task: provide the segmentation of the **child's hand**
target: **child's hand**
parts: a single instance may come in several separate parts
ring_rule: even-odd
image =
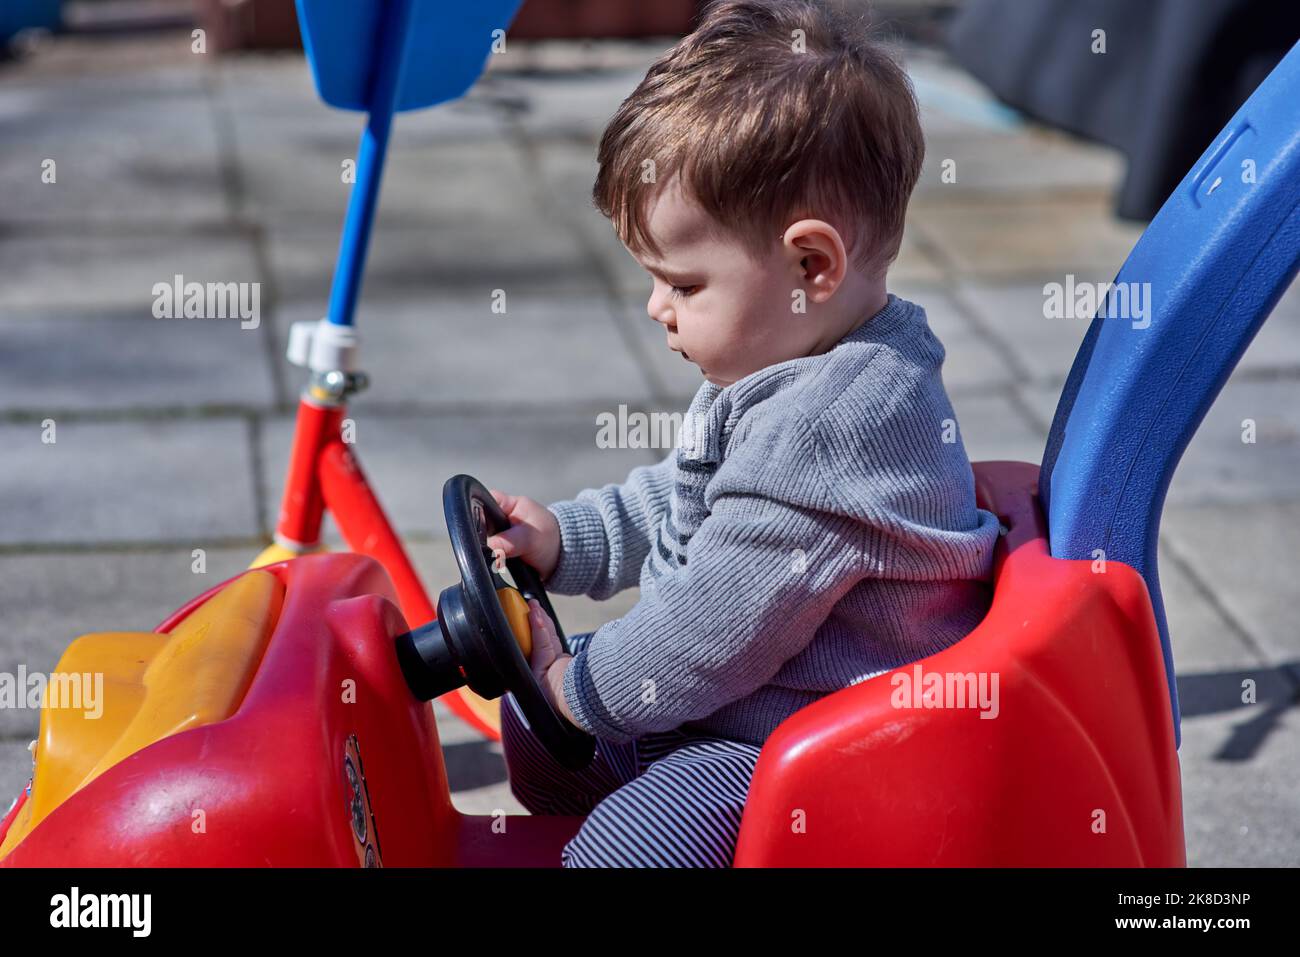
[[[529,662],[533,673],[546,698],[570,723],[577,724],[567,705],[563,692],[564,676],[572,656],[564,652],[552,622],[536,599],[529,599],[529,622],[532,638],[532,649]]]
[[[487,537],[486,543],[495,554],[503,554],[505,558],[521,558],[536,570],[544,581],[552,574],[558,561],[561,544],[559,523],[553,514],[543,505],[527,497],[513,495],[494,489],[488,489],[510,520],[512,527],[501,533]]]

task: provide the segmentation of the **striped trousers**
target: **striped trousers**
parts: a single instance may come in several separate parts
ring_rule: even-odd
[[[501,709],[502,742],[513,795],[533,814],[587,815],[584,824],[561,851],[564,867],[729,867],[733,861],[744,804],[761,746],[675,730],[649,734],[630,742],[614,744],[597,738],[595,758],[585,770],[575,773],[558,764],[532,732],[512,693],[504,695]],[[591,636],[589,632],[568,639],[575,654]]]

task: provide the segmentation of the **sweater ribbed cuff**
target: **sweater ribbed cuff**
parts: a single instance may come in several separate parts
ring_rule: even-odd
[[[596,737],[615,743],[629,742],[637,736],[627,732],[613,723],[612,718],[600,703],[595,691],[588,664],[587,648],[584,647],[573,659],[566,670],[562,685],[563,694],[568,707],[580,727]]]
[[[548,592],[567,595],[586,595],[591,589],[602,570],[602,556],[606,556],[608,549],[606,533],[598,508],[592,504],[570,500],[550,504],[547,509],[556,517],[560,527],[561,545],[557,564],[550,577],[543,582]]]

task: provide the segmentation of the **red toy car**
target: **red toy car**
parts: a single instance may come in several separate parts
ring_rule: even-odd
[[[507,26],[518,0],[483,2],[458,14],[463,35],[438,21],[442,5],[424,0],[377,5],[298,0],[306,44],[321,94],[334,105],[370,110],[328,320],[295,331],[290,353],[310,368],[274,547],[253,568],[189,602],[152,632],[82,636],[64,654],[58,673],[103,673],[110,689],[101,716],[56,707],[43,710],[32,782],[0,824],[0,865],[559,866],[561,849],[583,822],[577,817],[464,815],[453,808],[430,699],[444,695],[460,714],[491,732],[490,703],[510,690],[555,758],[575,768],[592,757],[593,740],[554,713],[530,674],[524,595],[536,596],[555,619],[535,572],[512,559],[509,584],[493,569],[484,541],[507,521],[483,485],[465,475],[447,481],[443,505],[462,580],[443,590],[435,610],[338,428],[347,396],[362,384],[351,322],[392,114],[460,95],[478,73],[495,29]],[[1222,384],[1300,264],[1300,50],[1297,46],[1243,107],[1170,199],[1120,272],[1155,285],[1155,315],[1143,329],[1097,315],[1067,381],[1042,466],[992,461],[975,465],[977,500],[1007,528],[996,549],[993,606],[972,634],[938,654],[830,695],[790,717],[766,741],[751,784],[735,865],[1184,865],[1176,694],[1154,560],[1160,507],[1177,459]],[[934,707],[936,693],[975,694],[981,682],[996,681],[998,710]],[[330,508],[354,553],[315,554],[324,509]],[[1225,175],[1247,143],[1259,178],[1248,186]]]

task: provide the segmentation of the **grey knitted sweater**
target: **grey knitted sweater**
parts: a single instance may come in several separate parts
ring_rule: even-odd
[[[599,628],[567,669],[562,691],[579,725],[600,738],[621,742],[669,728],[760,744],[790,714],[830,693],[943,649],[971,631],[987,611],[997,518],[975,504],[973,476],[939,372],[945,353],[920,307],[890,295],[887,306],[825,353],[776,363],[723,388],[705,381],[690,404],[677,447],[658,465],[634,468],[623,484],[591,489],[549,507],[561,525],[561,556],[545,586],[554,592],[603,599],[639,582],[640,600],[626,615]]]

